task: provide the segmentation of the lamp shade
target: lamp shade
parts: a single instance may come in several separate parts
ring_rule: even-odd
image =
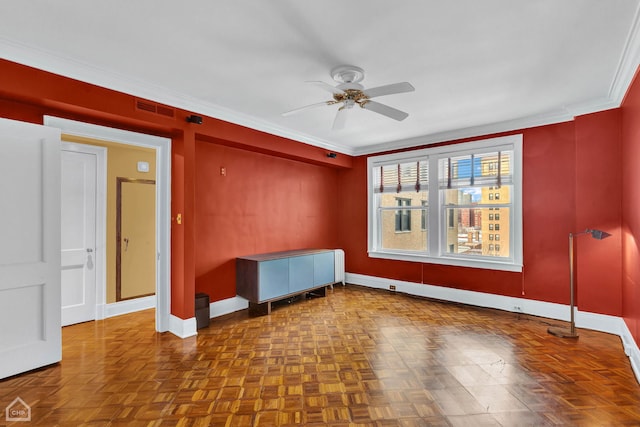
[[[612,235],[608,233],[600,230],[591,229],[587,231],[590,233],[592,237],[596,239],[601,240],[610,236]]]

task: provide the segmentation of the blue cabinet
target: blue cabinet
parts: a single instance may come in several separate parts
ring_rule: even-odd
[[[311,288],[316,284],[314,280],[314,255],[305,255],[301,256],[296,256],[288,258],[289,264],[290,280],[288,283],[288,293],[297,293]]]
[[[319,285],[327,283],[335,283],[335,255],[334,250],[330,252],[320,253],[315,255],[313,260],[314,264],[313,275],[313,285]]]
[[[260,285],[258,288],[258,299],[262,301],[272,299],[284,294],[288,294],[289,272],[288,259],[276,259],[258,263],[258,276],[260,279]]]
[[[265,305],[268,314],[271,309],[271,302],[288,297],[318,289],[324,288],[335,283],[335,250],[300,250],[254,255],[236,258],[236,280],[237,294],[249,300],[251,310],[252,306]]]

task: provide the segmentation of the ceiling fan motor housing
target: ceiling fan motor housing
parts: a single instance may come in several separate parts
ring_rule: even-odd
[[[339,83],[343,83],[347,84],[354,83],[358,83],[364,79],[364,71],[362,68],[350,65],[343,65],[336,67],[331,70],[331,75],[334,80]],[[358,85],[360,90],[363,86]]]

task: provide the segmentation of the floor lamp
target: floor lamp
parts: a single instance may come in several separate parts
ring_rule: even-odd
[[[557,328],[549,328],[547,333],[563,338],[578,338],[575,325],[574,302],[574,236],[577,236],[585,234],[590,234],[594,239],[601,240],[611,235],[601,230],[589,229],[584,230],[584,231],[576,233],[569,233],[569,257],[570,279],[570,328],[569,330]]]

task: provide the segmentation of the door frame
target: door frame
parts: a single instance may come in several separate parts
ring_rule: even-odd
[[[131,145],[155,149],[156,153],[156,234],[157,259],[156,268],[156,331],[161,332],[170,331],[171,265],[171,216],[170,212],[171,192],[171,139],[80,122],[51,116],[44,116],[44,124],[61,129],[62,133]]]
[[[107,149],[103,147],[72,142],[61,141],[61,150],[66,151],[91,154],[96,156],[96,184],[95,239],[94,262],[96,277],[95,288],[95,320],[101,320],[105,318],[106,296],[106,220],[107,176]]]

